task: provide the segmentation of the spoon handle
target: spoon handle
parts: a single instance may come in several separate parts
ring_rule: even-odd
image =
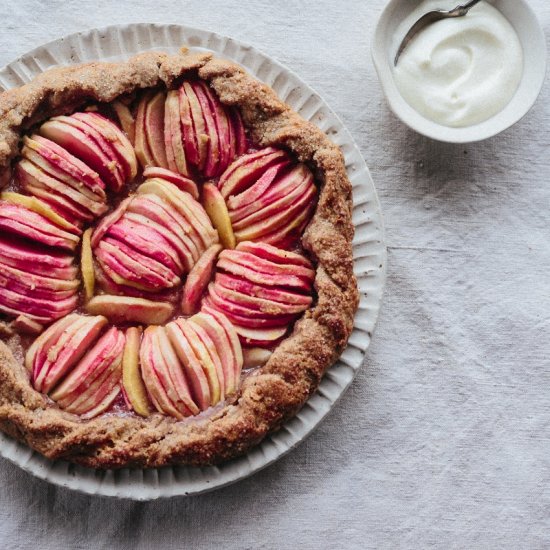
[[[474,6],[482,0],[470,0],[470,1],[462,5],[457,7],[456,9],[464,10],[468,10]]]

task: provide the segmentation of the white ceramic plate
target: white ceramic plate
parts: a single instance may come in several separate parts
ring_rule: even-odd
[[[252,47],[214,33],[182,26],[138,24],[125,26],[116,26],[71,35],[37,48],[0,70],[0,85],[6,89],[24,84],[41,72],[51,67],[95,60],[123,59],[133,54],[152,49],[174,53],[184,44],[192,48],[210,50],[222,57],[234,60],[259,79],[271,86],[281,98],[306,119],[313,122],[324,131],[343,149],[348,173],[353,186],[354,202],[353,218],[356,228],[354,244],[355,272],[358,278],[361,299],[354,330],[340,361],[327,372],[318,389],[299,413],[279,431],[268,437],[245,456],[218,467],[195,468],[185,467],[170,467],[150,470],[126,469],[115,471],[90,470],[61,461],[51,461],[5,435],[0,434],[0,455],[36,476],[55,484],[86,493],[145,501],[163,497],[196,494],[224,486],[250,475],[276,461],[308,436],[328,413],[350,384],[361,365],[370,342],[380,306],[385,281],[386,253],[379,201],[367,167],[355,142],[342,123],[321,98],[293,72]]]

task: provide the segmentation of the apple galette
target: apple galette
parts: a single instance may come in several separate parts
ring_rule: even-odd
[[[322,132],[279,100],[274,92],[233,63],[184,50],[176,56],[150,52],[120,63],[95,63],[47,71],[25,86],[0,94],[0,161],[2,186],[0,212],[0,428],[49,458],[60,458],[96,468],[217,463],[243,453],[296,413],[317,387],[326,369],[339,357],[351,332],[358,298],[352,263],[351,187],[340,151]]]

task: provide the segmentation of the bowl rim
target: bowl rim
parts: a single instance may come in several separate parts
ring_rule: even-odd
[[[519,87],[512,99],[504,109],[484,122],[463,128],[455,128],[436,123],[423,116],[407,103],[399,91],[393,77],[391,62],[392,57],[388,51],[388,29],[392,22],[395,11],[401,6],[408,6],[411,11],[423,0],[412,2],[408,0],[389,0],[382,12],[377,23],[371,47],[371,55],[383,92],[391,110],[401,121],[421,135],[443,142],[460,144],[485,140],[506,130],[521,120],[531,109],[539,96],[545,81],[547,68],[547,50],[544,32],[535,13],[526,0],[487,0],[501,12],[501,7],[523,11],[524,26],[518,28],[518,22],[507,18],[514,28],[524,49],[524,60],[528,59],[531,70],[527,71],[524,63],[524,73]],[[525,56],[525,43],[527,39],[534,47],[536,55]],[[529,85],[524,85],[528,79]]]

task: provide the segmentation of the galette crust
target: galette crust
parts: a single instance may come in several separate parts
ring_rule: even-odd
[[[317,264],[315,287],[317,298],[315,305],[297,322],[291,335],[280,344],[266,365],[245,379],[237,396],[216,412],[181,422],[158,414],[145,419],[132,415],[105,415],[86,421],[65,412],[32,388],[22,362],[6,335],[0,345],[0,429],[51,459],[61,459],[95,468],[156,467],[174,464],[197,465],[215,464],[243,454],[294,415],[317,388],[324,373],[342,353],[351,332],[358,303],[358,294],[352,259],[352,192],[341,151],[318,128],[303,119],[280,100],[272,90],[252,77],[239,66],[208,54],[193,54],[184,50],[174,57],[161,53],[144,53],[122,63],[93,63],[50,70],[37,77],[29,84],[0,94],[0,171],[5,175],[12,161],[19,153],[22,132],[54,114],[68,113],[89,102],[107,102],[140,89],[164,85],[172,88],[186,75],[195,74],[211,84],[224,104],[237,105],[253,140],[263,146],[284,146],[313,169],[320,187],[320,197],[316,212],[303,237],[302,244]]]

